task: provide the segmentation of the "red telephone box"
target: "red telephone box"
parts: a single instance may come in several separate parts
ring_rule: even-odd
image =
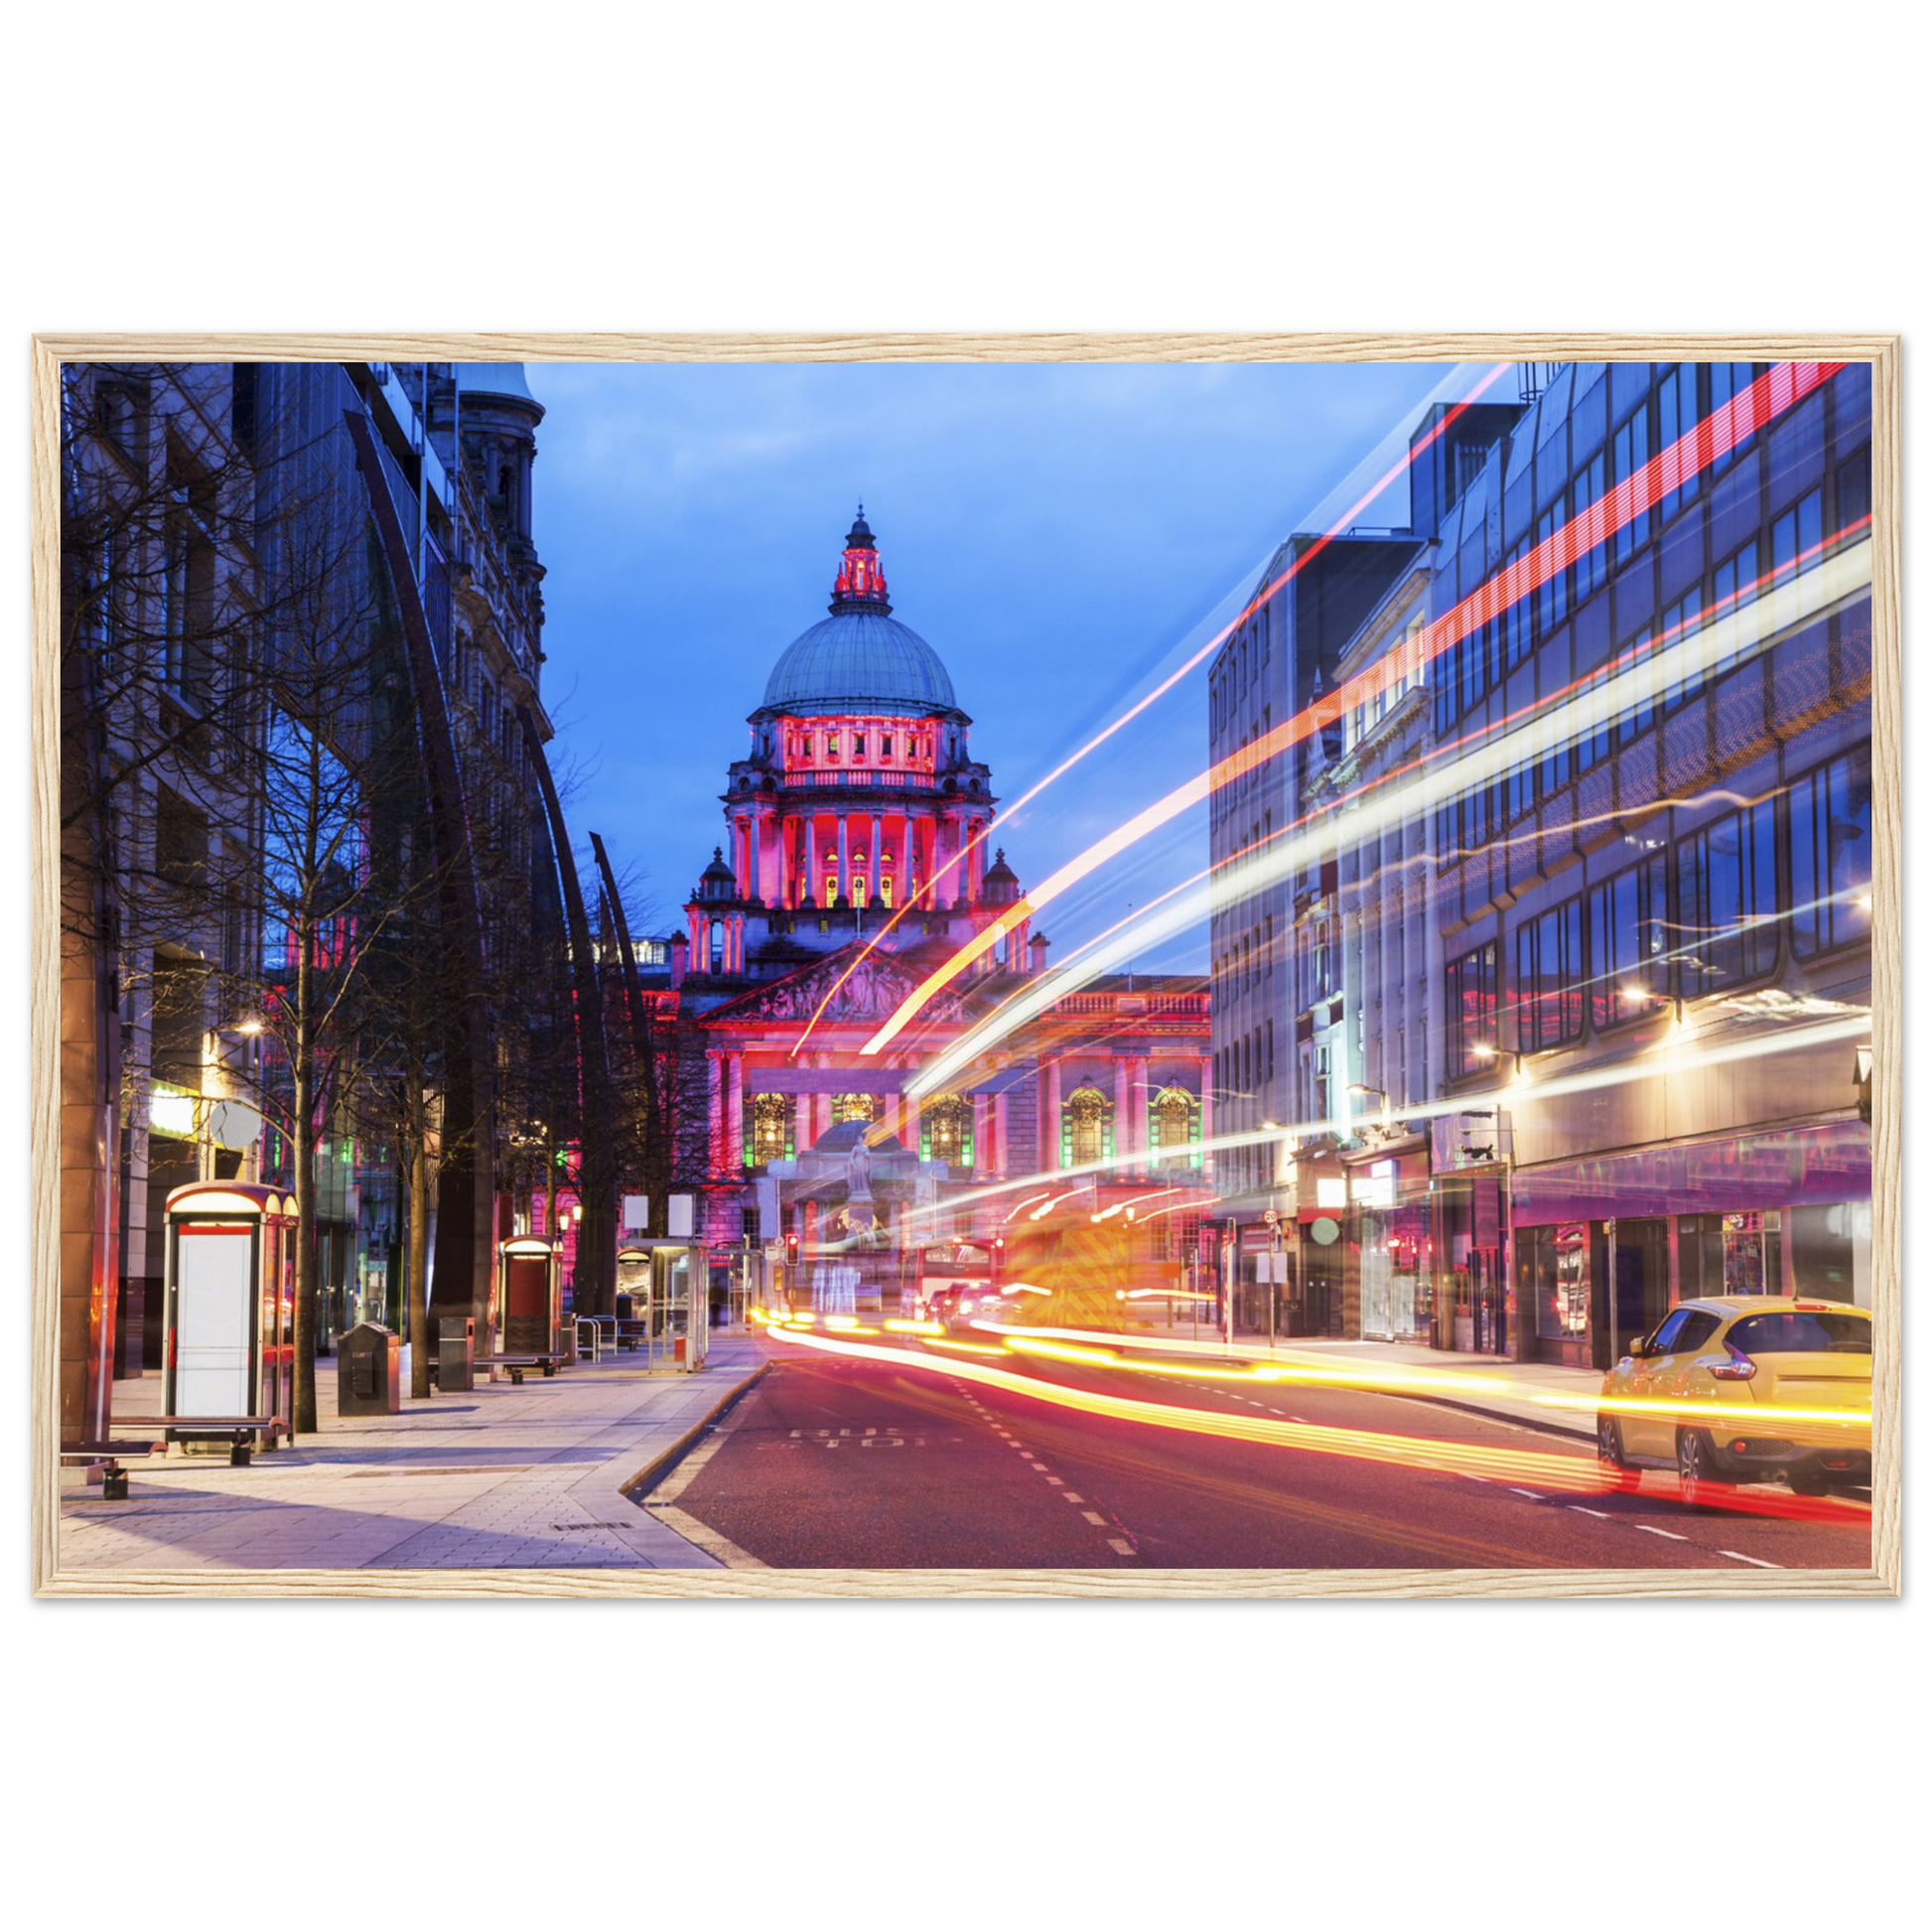
[[[297,1223],[294,1198],[273,1186],[235,1181],[193,1182],[170,1191],[166,1211],[166,1250],[164,1409],[167,1416],[270,1416],[279,1427],[261,1431],[269,1447],[288,1431],[293,1405],[295,1365],[294,1311]],[[227,1439],[232,1430],[170,1429],[170,1440]]]
[[[499,1243],[496,1293],[492,1322],[504,1353],[548,1352],[559,1345],[562,1317],[559,1244],[542,1237],[523,1235]]]

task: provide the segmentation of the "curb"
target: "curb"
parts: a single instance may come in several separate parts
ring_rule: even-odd
[[[737,1385],[727,1390],[677,1438],[659,1450],[632,1475],[618,1485],[619,1492],[626,1501],[639,1506],[642,1492],[652,1485],[668,1466],[686,1451],[698,1437],[762,1377],[771,1364],[768,1359],[759,1363]]]

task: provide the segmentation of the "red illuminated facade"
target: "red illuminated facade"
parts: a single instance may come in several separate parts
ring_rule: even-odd
[[[1013,1202],[983,1190],[1041,1171],[1116,1160],[1119,1166],[1081,1183],[1147,1192],[1151,1176],[1172,1178],[1175,1202],[1201,1193],[1201,1141],[1210,1128],[1205,980],[1108,978],[1084,984],[932,1092],[920,1071],[1027,978],[1044,971],[1047,941],[1020,920],[881,1053],[861,1050],[918,984],[1022,898],[1022,883],[987,836],[998,808],[989,769],[970,756],[970,725],[937,652],[894,614],[876,541],[862,511],[845,538],[828,614],[781,652],[750,722],[750,755],[733,764],[722,800],[727,831],[686,905],[686,928],[669,945],[684,1037],[682,1182],[703,1194],[706,1232],[719,1244],[798,1236],[806,1262],[855,1258],[891,1277],[905,1255],[936,1240],[989,1238]]]

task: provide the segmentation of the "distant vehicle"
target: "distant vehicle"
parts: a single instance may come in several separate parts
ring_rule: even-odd
[[[1782,1478],[1798,1495],[1822,1495],[1829,1489],[1870,1483],[1871,1343],[1869,1313],[1838,1303],[1765,1297],[1718,1297],[1682,1303],[1606,1374],[1600,1395],[1620,1405],[1597,1416],[1597,1458],[1617,1488],[1634,1489],[1642,1465],[1676,1467],[1681,1499],[1692,1508],[1709,1499],[1714,1484]],[[1710,1416],[1713,1405],[1736,1415]]]
[[[939,1309],[947,1297],[955,1304],[961,1295],[992,1292],[994,1264],[993,1251],[981,1243],[950,1242],[927,1246],[918,1252],[917,1273],[912,1292],[914,1309],[929,1318],[939,1319]]]

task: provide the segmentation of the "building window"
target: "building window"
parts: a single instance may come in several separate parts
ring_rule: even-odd
[[[1492,941],[1474,949],[1450,963],[1446,970],[1446,986],[1448,1076],[1451,1078],[1461,1077],[1492,1061],[1496,1045],[1496,947]]]
[[[864,1093],[846,1093],[833,1095],[831,1106],[832,1121],[834,1125],[849,1121],[858,1121],[870,1124],[880,1119],[883,1110],[880,1096]]]
[[[1688,999],[1770,972],[1778,951],[1774,801],[1766,799],[1744,810],[1728,813],[1677,844],[1680,990]]]
[[[1756,365],[1748,362],[1718,362],[1710,365],[1711,413],[1713,419],[1736,397],[1747,393],[1754,378]],[[1740,452],[1733,448],[1715,456],[1710,468],[1714,477],[1725,470]],[[1738,437],[1740,445],[1749,439]]]
[[[1111,1104],[1098,1088],[1084,1084],[1068,1098],[1061,1110],[1062,1167],[1072,1167],[1107,1161],[1113,1155],[1113,1124]]]
[[[1612,442],[1612,483],[1620,484],[1639,477],[1650,459],[1647,408],[1641,405],[1616,432]],[[1612,541],[1615,561],[1620,565],[1632,557],[1648,538],[1651,530],[1651,511],[1646,508],[1641,510],[1617,531]]]
[[[1598,1030],[1613,1027],[1655,1009],[1670,993],[1670,953],[1667,922],[1667,865],[1661,852],[1617,874],[1590,893],[1588,927],[1591,1025]]]
[[[759,1209],[756,1204],[740,1208],[741,1237],[746,1243],[757,1244],[761,1240],[761,1218]]]
[[[1584,549],[1587,532],[1582,520],[1587,512],[1604,494],[1605,467],[1603,454],[1599,450],[1573,482],[1573,509],[1579,523],[1574,547],[1579,552],[1576,570],[1576,602],[1581,605],[1604,586],[1608,579],[1607,546],[1601,542]]]
[[[1714,574],[1714,597],[1711,615],[1714,622],[1731,619],[1755,599],[1757,592],[1757,544],[1754,538],[1747,541],[1729,558],[1718,566]],[[1714,674],[1736,662],[1748,643],[1739,622],[1734,626],[1735,642],[1714,665]]]
[[[1516,928],[1516,982],[1517,1049],[1528,1052],[1554,1047],[1582,1036],[1583,987],[1582,897],[1573,898]]]
[[[1664,379],[1659,390],[1659,451],[1668,451],[1679,439],[1695,429],[1697,421],[1697,364],[1680,362]],[[1685,450],[1680,468],[1687,480],[1662,493],[1659,506],[1662,519],[1667,522],[1697,491],[1695,443]]]
[[[1619,744],[1627,746],[1652,725],[1656,715],[1656,698],[1652,695],[1646,695],[1624,709],[1616,719],[1616,737]],[[1631,669],[1642,663],[1656,646],[1655,625],[1645,625],[1635,632],[1624,646],[1618,661],[1618,670]]]
[[[960,1096],[947,1095],[921,1105],[919,1120],[920,1159],[970,1169],[975,1162],[970,1101]]]
[[[751,1129],[749,1137],[748,1165],[758,1165],[792,1160],[794,1147],[795,1108],[786,1096],[778,1093],[759,1093],[751,1096]]]
[[[853,734],[852,754],[855,759],[863,758],[866,753],[866,735],[862,732]]]
[[[1198,1103],[1192,1094],[1180,1087],[1169,1086],[1155,1096],[1149,1108],[1149,1142],[1158,1155],[1157,1166],[1199,1166],[1200,1113]]]
[[[1701,670],[1690,668],[1694,640],[1702,626],[1702,592],[1694,587],[1665,612],[1662,635],[1664,648],[1676,667],[1665,686],[1666,710],[1675,710],[1702,693],[1705,677]]]
[[[1863,747],[1799,778],[1791,788],[1790,827],[1792,850],[1792,940],[1794,953],[1807,958],[1867,937],[1870,929],[1871,798],[1869,747]]]
[[[1772,529],[1771,550],[1771,580],[1774,587],[1783,585],[1802,572],[1812,569],[1821,561],[1823,542],[1823,503],[1822,486],[1813,488],[1774,521]]]
[[[1554,555],[1543,548],[1556,536],[1562,522],[1562,506],[1560,502],[1542,515],[1536,530],[1538,553],[1543,576],[1536,593],[1536,630],[1539,639],[1548,638],[1562,621],[1567,612],[1568,568],[1561,562],[1561,546],[1556,546]]]

